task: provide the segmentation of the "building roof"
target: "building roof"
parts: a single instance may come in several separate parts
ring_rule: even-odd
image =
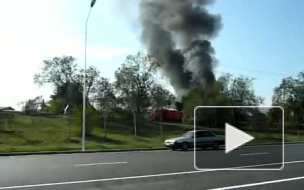
[[[14,111],[16,110],[11,107],[0,107],[0,111]]]

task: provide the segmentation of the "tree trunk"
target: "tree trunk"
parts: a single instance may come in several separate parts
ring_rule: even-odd
[[[160,121],[160,133],[162,139],[163,137],[163,129],[162,125],[163,119],[163,114],[161,114]]]
[[[199,111],[197,115],[196,113],[194,124],[195,122],[196,127],[199,127],[200,122],[199,121],[199,114],[200,116]]]
[[[105,114],[107,114],[105,109],[104,112],[104,137],[106,140],[107,136],[107,115]]]
[[[70,130],[71,132],[71,119],[68,115],[68,139],[70,139],[70,135],[71,137],[70,133],[71,134]]]
[[[234,116],[233,115],[234,121],[234,126],[237,126],[237,113],[236,108],[233,108],[233,112]]]
[[[134,111],[132,112],[133,116],[134,128],[134,135],[137,136],[137,126],[136,123],[137,125],[136,120],[136,112]]]
[[[214,124],[213,122],[214,128],[217,128],[217,113],[215,108],[214,117]]]

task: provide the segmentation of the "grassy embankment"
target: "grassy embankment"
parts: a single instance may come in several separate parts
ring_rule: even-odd
[[[76,122],[72,121],[69,128],[67,117],[63,116],[31,116],[16,114],[11,124],[9,126],[3,119],[0,123],[0,153],[9,152],[22,152],[43,151],[66,150],[81,150],[81,125],[80,121]],[[163,125],[163,136],[161,136],[159,125],[144,123],[139,123],[137,129],[138,133],[137,137],[133,136],[132,122],[121,122],[113,121],[107,125],[107,135],[105,139],[105,131],[102,125],[97,123],[90,126],[92,129],[91,136],[86,138],[86,148],[91,150],[106,149],[119,149],[142,148],[148,148],[163,147],[163,143],[164,139],[179,135],[187,130],[191,130],[191,126],[183,126]]]
[[[9,126],[6,122],[0,122],[0,153],[17,152],[55,151],[72,150],[81,150],[81,123],[72,121],[69,128],[67,116],[45,116],[41,117],[16,114],[12,122]],[[137,128],[138,132],[138,137],[133,136],[132,121],[112,121],[108,123],[107,130],[107,137],[105,138],[105,133],[102,124],[95,123],[90,126],[92,129],[91,136],[87,138],[87,149],[91,150],[110,149],[150,148],[163,147],[163,143],[164,139],[177,136],[189,130],[194,130],[192,125],[181,124],[163,123],[162,126],[163,135],[161,136],[159,124],[147,123],[139,123]],[[259,142],[273,142],[278,140],[280,134],[268,134],[253,132],[249,132],[254,136],[259,139]],[[294,134],[285,134],[285,141],[297,141],[304,140],[304,135],[298,136]],[[217,129],[212,129],[215,133],[223,135],[225,131]]]

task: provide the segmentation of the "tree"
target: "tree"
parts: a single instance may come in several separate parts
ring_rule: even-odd
[[[79,97],[73,98],[74,94],[79,95],[79,84],[76,80],[78,74],[78,70],[75,57],[70,56],[64,56],[60,57],[55,57],[49,60],[44,60],[42,68],[40,73],[35,74],[34,81],[37,85],[42,86],[46,84],[51,84],[54,89],[54,93],[51,97],[51,101],[49,102],[50,106],[49,111],[56,113],[61,113],[66,105],[71,103],[75,103],[77,101],[71,101],[71,99],[79,99]]]
[[[101,77],[98,81],[96,86],[96,90],[94,96],[94,101],[96,104],[97,108],[102,110],[105,109],[110,109],[116,107],[116,102],[115,91],[114,87],[110,82],[108,79]]]
[[[89,103],[90,101],[90,97],[93,99],[93,97],[91,97],[91,94],[94,94],[96,91],[98,80],[100,76],[100,71],[98,71],[96,67],[90,66],[86,71],[86,96],[88,100],[87,102]],[[81,86],[81,91],[83,90],[83,86],[84,74],[83,76],[84,71],[82,68],[78,74],[77,73],[76,79],[75,79],[77,83]],[[93,103],[94,100],[92,100]]]
[[[267,121],[268,125],[272,126],[278,124],[282,122],[282,110],[278,108],[271,108],[267,113]],[[281,128],[283,126],[279,125],[277,126]]]
[[[54,93],[51,97],[50,104],[51,109],[48,110],[51,112],[57,114],[62,114],[65,107],[68,105],[70,110],[75,110],[75,108],[82,106],[82,98],[83,96],[81,86],[80,84],[71,82],[67,82],[62,85],[55,88]]]
[[[152,70],[148,65],[148,60],[143,53],[140,52],[135,55],[131,55],[127,56],[126,60],[119,69],[115,72],[115,76],[116,80],[115,83],[115,87],[117,94],[124,104],[124,107],[131,110],[133,116],[134,126],[134,134],[137,135],[136,123],[136,119],[137,115],[147,110],[150,105],[150,95],[149,93],[154,82]]]
[[[44,63],[40,73],[35,74],[34,79],[34,83],[39,84],[37,85],[42,86],[46,84],[51,84],[56,87],[62,86],[68,82],[76,81],[75,80],[75,78],[78,70],[77,68],[77,64],[75,63],[76,59],[74,57],[70,56],[63,56],[61,57],[54,57],[53,59],[49,60],[44,60],[43,63]]]
[[[233,75],[225,73],[218,80],[222,85],[222,93],[229,101],[231,105],[240,106],[257,106],[263,103],[264,99],[261,97],[256,95],[253,89],[253,78],[249,78],[244,76],[234,77],[233,76]]]
[[[151,102],[152,108],[157,109],[161,109],[165,108],[169,106],[173,106],[173,105],[175,102],[175,98],[171,92],[163,87],[162,85],[158,84],[154,84],[151,89]]]
[[[72,109],[81,106],[83,94],[83,70],[79,70],[74,57],[70,56],[63,56],[61,57],[55,57],[49,60],[44,60],[43,63],[44,63],[40,73],[37,73],[34,77],[34,82],[40,86],[47,84],[51,84],[54,88],[54,93],[51,97],[50,105],[55,107],[51,108],[52,112],[60,113],[68,104]],[[86,71],[86,92],[87,102],[89,106],[91,93],[95,91],[96,82],[99,76],[100,72],[94,67],[89,67]]]
[[[151,104],[153,109],[160,110],[165,108],[174,104],[175,98],[170,92],[171,91],[166,90],[163,86],[158,84],[154,84],[151,90]],[[163,135],[162,124],[161,124],[163,120],[163,114],[160,114],[160,132],[162,137]]]
[[[264,99],[261,97],[256,95],[253,89],[253,78],[250,78],[243,76],[234,77],[233,75],[225,73],[220,78],[219,76],[218,82],[220,82],[222,86],[221,93],[226,99],[231,106],[257,106],[263,103]],[[234,120],[234,124],[236,125],[238,124],[240,120],[241,120],[245,121],[249,113],[253,109],[246,109],[234,108],[233,110]]]
[[[40,111],[43,112],[47,112],[48,106],[43,98],[42,101],[40,105]]]
[[[300,72],[297,77],[291,78],[293,77],[288,77],[283,79],[280,85],[274,89],[273,101],[273,105],[276,105],[284,107],[285,113],[285,120],[292,124],[300,130],[303,126],[302,125],[304,121],[304,88],[304,72]]]
[[[194,116],[194,109],[198,106],[223,106],[227,105],[227,101],[225,97],[223,96],[221,92],[222,86],[218,81],[215,81],[213,85],[208,89],[200,88],[196,88],[190,91],[189,95],[188,96],[183,98],[183,110],[190,114],[193,118]],[[217,110],[213,109],[197,109],[196,112],[196,121],[195,121],[197,125],[207,125],[210,127],[216,127],[221,126],[222,120],[224,120],[225,116],[227,113],[224,111],[220,109]],[[220,118],[216,116],[219,115],[222,114]]]
[[[116,99],[113,86],[109,81],[108,79],[101,77],[102,78],[98,80],[94,97],[94,101],[96,104],[97,108],[103,111],[104,120],[104,124],[105,136],[106,138],[107,124],[107,120],[108,114],[110,111],[112,109],[116,107]]]

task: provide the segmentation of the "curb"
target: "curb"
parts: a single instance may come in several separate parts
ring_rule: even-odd
[[[116,153],[123,152],[134,152],[153,151],[164,150],[168,150],[168,148],[158,147],[160,148],[148,148],[128,149],[118,149],[98,150],[91,150],[83,151],[79,150],[69,151],[52,151],[32,152],[24,152],[4,153],[0,153],[0,157],[9,156],[18,156],[37,155],[49,155],[68,154],[78,154],[97,153],[103,153],[118,152]],[[254,146],[267,145],[278,145],[282,143],[259,143],[257,144],[250,144],[243,146],[246,147]],[[284,144],[299,144],[304,143],[304,141],[299,141],[295,142],[284,142]]]
[[[4,153],[0,153],[0,157],[7,156],[18,156],[37,155],[51,155],[66,154],[82,154],[93,153],[97,153],[120,152],[135,152],[148,151],[167,150],[169,149],[167,148],[139,148],[137,149],[117,149],[99,150],[91,150],[83,151],[79,150],[63,151],[50,151],[32,152],[20,152]]]
[[[252,144],[244,145],[245,147],[248,146],[253,146],[268,145],[280,145],[283,143],[281,142],[277,142],[275,143],[262,143]],[[284,142],[284,146],[286,144],[299,144],[304,143],[304,141],[296,141],[294,142]]]

